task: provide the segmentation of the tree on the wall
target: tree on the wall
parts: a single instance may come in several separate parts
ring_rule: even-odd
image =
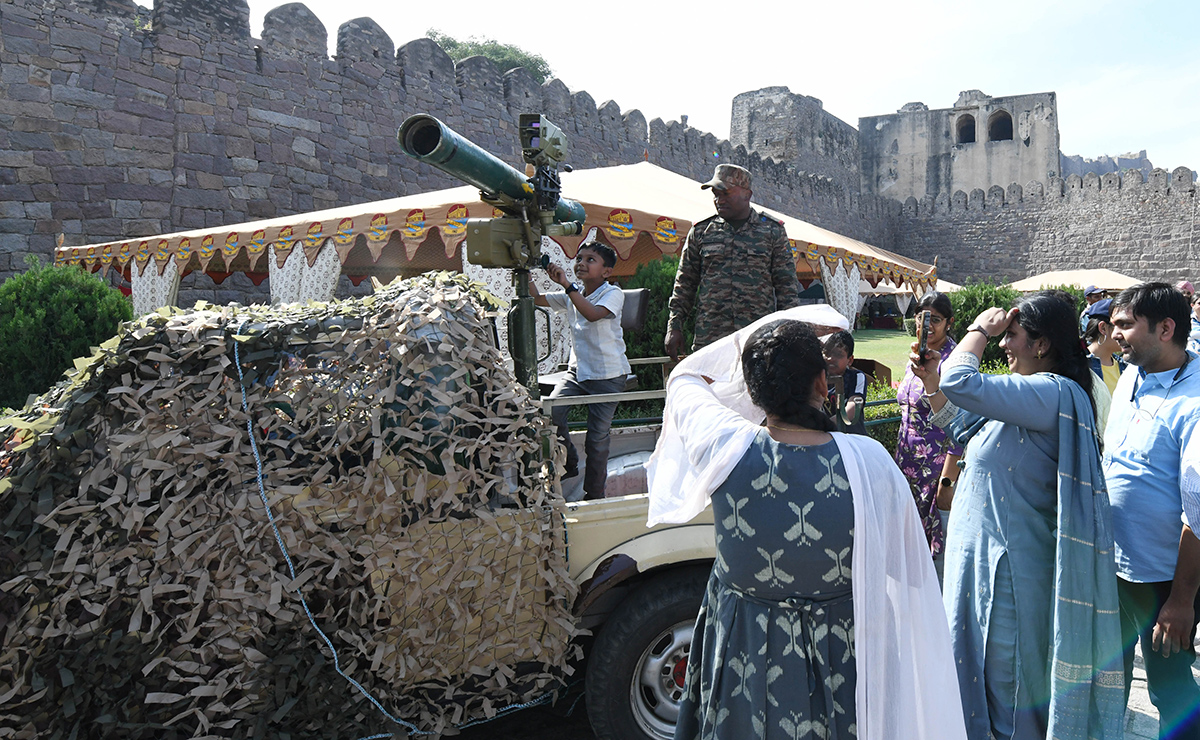
[[[477,55],[486,57],[495,63],[502,72],[518,67],[524,67],[540,85],[552,76],[552,71],[547,61],[541,56],[510,44],[505,44],[490,38],[474,36],[462,41],[435,29],[429,29],[425,35],[439,44],[455,62]]]

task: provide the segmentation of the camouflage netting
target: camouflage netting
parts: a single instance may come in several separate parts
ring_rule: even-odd
[[[126,327],[64,382],[15,416],[0,420],[0,632],[0,738],[358,737],[403,732],[335,671],[331,654],[303,612],[301,595],[338,652],[342,668],[387,710],[427,731],[439,732],[559,688],[571,654],[573,585],[567,576],[561,503],[540,460],[545,422],[494,346],[481,292],[459,276],[438,275],[389,286],[365,299],[279,308],[198,306],[190,312],[163,310]],[[255,429],[265,488],[298,577],[291,578],[258,491],[256,462],[246,421]],[[235,344],[244,378],[248,413],[244,413]]]

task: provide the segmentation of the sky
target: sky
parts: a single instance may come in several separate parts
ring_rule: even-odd
[[[305,0],[329,31],[332,54],[339,25],[357,17],[373,17],[398,47],[433,28],[460,39],[481,35],[540,54],[572,92],[585,90],[600,104],[614,99],[623,111],[638,108],[648,119],[676,120],[687,114],[689,124],[724,139],[728,136],[732,98],[739,93],[777,85],[822,100],[827,111],[856,127],[860,117],[892,113],[908,102],[921,101],[932,109],[951,108],[962,90],[977,89],[994,96],[1056,91],[1062,152],[1092,158],[1145,149],[1155,166],[1170,169],[1183,165],[1200,170],[1200,3],[1191,0],[928,0],[833,2],[747,0],[714,4],[668,0],[605,0],[601,2],[510,3],[467,0],[445,3],[386,0]],[[259,36],[265,13],[283,3],[278,0],[249,0],[252,34]]]

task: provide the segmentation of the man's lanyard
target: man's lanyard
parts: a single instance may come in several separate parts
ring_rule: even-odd
[[[1129,401],[1134,407],[1133,424],[1139,424],[1143,421],[1153,421],[1168,399],[1170,393],[1182,376],[1190,361],[1190,354],[1186,354],[1184,363],[1178,369],[1172,378],[1164,396],[1152,415],[1144,411],[1137,402],[1137,394],[1144,376],[1143,372],[1139,373],[1133,384],[1133,390]]]

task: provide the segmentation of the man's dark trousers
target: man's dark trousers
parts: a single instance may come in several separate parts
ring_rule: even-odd
[[[1135,644],[1140,638],[1150,698],[1160,714],[1160,738],[1175,740],[1200,740],[1200,690],[1190,668],[1197,657],[1193,645],[1196,621],[1200,616],[1200,594],[1197,595],[1192,633],[1186,649],[1166,657],[1152,648],[1152,636],[1158,613],[1170,594],[1172,582],[1134,583],[1118,577],[1117,581],[1124,653],[1124,661],[1127,701],[1132,677]]]

